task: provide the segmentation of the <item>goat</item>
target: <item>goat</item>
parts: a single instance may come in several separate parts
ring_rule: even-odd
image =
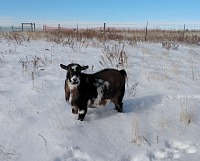
[[[72,107],[72,113],[74,114],[78,114],[78,120],[83,121],[87,112],[87,107],[93,107],[104,106],[111,102],[115,103],[115,108],[118,112],[122,112],[123,105],[122,101],[124,96],[125,90],[125,84],[127,75],[125,70],[107,69],[105,69],[93,74],[88,74],[80,72],[84,70],[85,70],[90,66],[80,66],[82,65],[72,63],[66,66],[67,65],[60,64],[60,68],[67,70],[66,78],[65,83],[65,97],[66,101],[70,103]]]

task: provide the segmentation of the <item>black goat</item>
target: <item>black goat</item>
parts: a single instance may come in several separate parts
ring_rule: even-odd
[[[127,75],[125,70],[107,69],[105,69],[96,73],[92,74],[81,73],[82,70],[86,70],[89,66],[81,66],[78,64],[69,64],[68,66],[61,64],[60,65],[61,68],[67,70],[66,80],[65,81],[65,95],[66,101],[67,101],[71,104],[72,108],[72,113],[77,114],[78,112],[78,120],[84,121],[83,120],[87,112],[87,107],[105,106],[107,103],[112,102],[115,104],[115,107],[118,112],[122,112],[122,108],[123,104],[122,102],[125,91],[125,82]]]

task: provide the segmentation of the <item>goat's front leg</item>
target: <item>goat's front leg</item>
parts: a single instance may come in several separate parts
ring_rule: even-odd
[[[78,120],[83,121],[87,112],[87,108],[83,109],[79,109],[78,116]]]
[[[74,114],[78,114],[78,108],[77,108],[73,106],[72,107],[72,113]]]

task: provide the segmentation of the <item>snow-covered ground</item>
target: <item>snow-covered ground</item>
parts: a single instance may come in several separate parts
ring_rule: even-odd
[[[1,38],[0,41],[0,161],[155,161],[169,161],[173,160],[184,161],[199,161],[200,155],[200,47],[191,45],[180,45],[178,50],[169,50],[163,49],[161,43],[137,43],[130,46],[126,42],[122,44],[113,41],[107,42],[104,44],[95,40],[87,40],[83,43],[76,42],[73,46],[69,44],[59,44],[41,39],[18,43],[12,40],[8,40]],[[127,62],[124,67],[128,75],[124,100],[124,112],[120,113],[116,112],[112,103],[107,107],[96,109],[89,109],[84,122],[77,121],[77,115],[72,115],[70,105],[64,100],[64,89],[65,71],[60,68],[59,63],[67,64],[74,62],[84,65],[88,65],[91,67],[85,72],[92,73],[107,67],[116,67],[117,61],[113,59],[111,65],[107,58],[108,50],[114,52],[122,49],[124,44],[124,51],[127,58]]]

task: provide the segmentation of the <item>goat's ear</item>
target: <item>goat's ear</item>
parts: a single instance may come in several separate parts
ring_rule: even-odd
[[[68,70],[68,66],[61,64],[60,63],[60,67],[63,69]]]
[[[89,68],[89,66],[87,65],[85,66],[81,66],[81,70],[85,70]]]

